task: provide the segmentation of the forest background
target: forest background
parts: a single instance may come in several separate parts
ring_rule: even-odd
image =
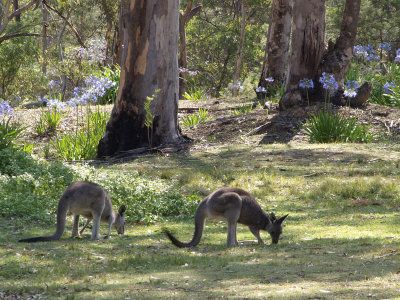
[[[376,135],[362,143],[317,144],[307,139],[297,122],[305,122],[305,117],[291,119],[299,110],[279,111],[277,105],[282,92],[280,88],[261,105],[254,107],[265,52],[271,1],[246,1],[246,20],[243,61],[241,66],[239,95],[231,98],[241,27],[239,1],[202,1],[202,9],[186,25],[187,53],[187,92],[180,104],[179,119],[183,133],[195,140],[186,151],[171,153],[156,149],[133,160],[118,157],[105,163],[93,160],[116,96],[119,82],[115,29],[119,22],[118,1],[43,1],[46,5],[35,6],[35,1],[1,1],[0,36],[0,98],[12,106],[0,106],[0,247],[0,298],[96,298],[183,298],[212,298],[227,297],[292,299],[395,298],[399,296],[400,266],[400,233],[398,223],[400,203],[399,88],[400,65],[395,63],[400,45],[400,1],[362,0],[356,44],[363,47],[359,57],[355,57],[348,75],[351,80],[367,79],[372,85],[372,93],[364,109],[337,108],[339,114],[356,117],[366,128],[371,125]],[[279,245],[272,246],[264,233],[265,245],[257,245],[247,227],[238,226],[239,247],[230,250],[225,247],[226,225],[220,222],[209,222],[199,248],[187,250],[174,248],[161,232],[163,225],[173,229],[181,240],[188,240],[193,232],[193,215],[199,200],[220,186],[239,186],[253,193],[263,208],[278,215],[289,214]],[[65,187],[75,180],[89,180],[99,183],[108,191],[115,206],[127,204],[127,224],[125,237],[89,242],[89,231],[80,239],[69,240],[65,234],[60,241],[44,244],[25,245],[17,242],[21,238],[53,233],[57,203]],[[345,1],[327,0],[326,41],[338,37]],[[32,4],[20,16],[7,24],[2,13],[6,4],[14,8]],[[274,119],[281,129],[267,127],[269,133],[261,132]],[[93,96],[97,103],[75,102]],[[181,1],[181,11],[185,10],[188,1]],[[39,107],[45,100],[49,107]],[[203,124],[195,123],[203,117]]]

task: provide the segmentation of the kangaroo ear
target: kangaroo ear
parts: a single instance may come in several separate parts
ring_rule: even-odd
[[[118,212],[120,215],[122,217],[126,210],[126,209],[125,205],[121,205],[123,206],[120,206]]]
[[[271,223],[275,223],[277,219],[276,218],[275,214],[274,213],[270,213],[269,218],[271,222]]]
[[[277,220],[278,225],[279,224],[283,224],[282,223],[286,218],[288,215],[286,215],[282,217]]]

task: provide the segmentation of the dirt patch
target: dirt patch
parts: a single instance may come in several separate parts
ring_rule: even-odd
[[[212,144],[243,143],[249,144],[270,143],[307,142],[308,140],[301,128],[300,124],[304,122],[308,116],[321,109],[323,104],[318,104],[307,107],[299,107],[280,112],[276,103],[270,103],[264,108],[257,106],[249,112],[236,115],[235,111],[254,105],[251,100],[241,99],[212,99],[205,101],[180,101],[178,116],[180,120],[187,115],[196,113],[201,108],[207,109],[211,120],[191,127],[180,126],[183,134],[194,140],[194,147],[204,148]],[[400,109],[372,104],[368,104],[363,108],[334,107],[333,109],[341,114],[357,118],[359,123],[371,126],[372,130],[397,139],[400,133]],[[35,148],[49,143],[52,135],[37,135],[35,129],[40,116],[41,109],[15,109],[16,121],[26,127],[24,138],[27,142],[35,144]],[[58,134],[74,131],[80,127],[85,126],[85,119],[86,109],[68,109],[64,118],[59,125]],[[111,112],[113,106],[109,105],[99,108],[104,111]]]
[[[233,114],[234,109],[241,106],[236,103],[232,103],[227,100],[224,103],[224,111],[219,108],[215,109],[211,106],[205,105],[197,108],[208,108],[213,120],[208,122],[199,124],[195,126],[187,128],[183,127],[182,130],[184,134],[198,142],[202,143],[218,142],[223,143],[248,142],[251,136],[256,136],[259,143],[286,143],[291,141],[302,142],[307,142],[308,140],[301,128],[300,124],[304,122],[308,116],[313,114],[322,108],[323,104],[316,104],[309,107],[302,107],[292,108],[286,111],[280,112],[277,104],[270,104],[267,109],[259,107],[248,113],[237,115]],[[400,109],[372,104],[368,104],[363,108],[333,107],[333,110],[343,115],[357,118],[359,124],[369,125],[373,131],[379,133],[392,137],[397,138],[400,133]],[[179,116],[182,117],[187,114],[187,110],[181,110]],[[194,106],[192,106],[191,113],[194,113]],[[222,104],[221,99],[218,104]]]

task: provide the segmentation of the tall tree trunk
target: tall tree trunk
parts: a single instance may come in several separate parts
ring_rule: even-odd
[[[123,11],[127,10],[122,6],[127,4],[127,1],[122,1],[119,5],[119,21],[115,25],[113,41],[113,65],[123,66],[122,65],[122,52],[123,48],[122,41],[123,31],[122,24],[123,16],[122,18]]]
[[[233,82],[234,86],[232,89],[232,96],[237,97],[239,93],[239,86],[238,86],[240,74],[241,66],[242,66],[243,48],[245,35],[246,23],[246,14],[244,0],[241,0],[241,29],[240,34],[239,43],[237,51],[237,58],[233,76]]]
[[[323,51],[324,42],[322,37],[324,29],[324,18],[313,18],[312,16],[320,14],[324,16],[324,10],[321,6],[325,6],[324,1],[313,0],[296,7],[298,3],[296,1],[295,10],[294,25],[296,28],[293,34],[292,45],[292,49],[288,80],[286,84],[285,94],[280,101],[280,108],[285,109],[289,107],[305,103],[305,96],[304,89],[298,89],[299,82],[302,78],[313,79],[315,88],[308,92],[310,99],[316,101],[324,101],[324,92],[323,88],[319,82],[320,77],[323,72],[333,75],[339,87],[337,91],[330,96],[330,100],[335,104],[340,105],[344,105],[350,100],[350,105],[360,106],[366,103],[371,91],[371,87],[368,83],[364,83],[357,92],[357,96],[349,99],[345,98],[343,92],[344,78],[347,73],[353,53],[353,48],[355,43],[361,2],[361,0],[346,0],[341,27],[340,34],[335,43],[329,41],[327,50]],[[313,20],[314,19],[313,25],[308,29],[301,25]],[[312,5],[312,11],[308,9],[306,5]],[[307,19],[307,15],[311,15],[311,19]]]
[[[350,104],[356,106],[361,106],[365,104],[368,99],[372,88],[366,81],[359,90],[356,97],[348,99],[345,99],[343,95],[344,85],[344,79],[348,71],[353,54],[353,51],[356,39],[360,8],[361,6],[361,0],[346,0],[341,27],[341,31],[334,45],[330,40],[328,49],[322,58],[317,75],[319,76],[324,72],[332,74],[337,82],[339,87],[338,92],[333,95],[332,102],[339,105],[345,105],[350,99]]]
[[[186,25],[196,14],[202,10],[202,5],[203,4],[199,3],[192,9],[193,0],[189,0],[186,8],[184,13],[180,12],[179,19],[179,51],[178,64],[181,71],[179,74],[179,99],[183,99],[182,98],[186,91],[187,75],[187,63],[186,40],[186,33],[185,29]]]
[[[44,4],[41,5],[42,17],[42,23],[43,21],[42,28],[42,55],[43,59],[42,66],[42,71],[43,75],[46,75],[47,71],[47,62],[46,55],[48,47],[47,26],[48,28],[48,16],[49,16],[47,8]]]
[[[159,90],[150,111],[154,116],[151,133],[153,145],[158,145],[181,142],[181,137],[177,121],[178,101],[178,58],[179,0],[162,1],[152,0],[123,0],[122,8],[123,40],[123,63],[118,94],[110,119],[106,127],[106,131],[98,146],[98,157],[111,156],[119,152],[149,145],[148,129],[145,125],[146,113],[144,106],[147,97],[151,97]]]
[[[325,0],[310,0],[308,1],[295,1],[293,16],[293,31],[291,43],[291,49],[288,73],[285,88],[285,93],[279,103],[280,109],[286,109],[292,106],[298,105],[302,102],[301,91],[298,89],[299,81],[305,78],[315,78],[324,50],[325,22]]]
[[[268,29],[268,34],[264,60],[261,75],[258,86],[266,88],[268,92],[268,84],[266,79],[270,77],[274,78],[274,85],[281,85],[285,80],[287,71],[288,63],[291,26],[293,5],[293,0],[274,0],[272,4],[270,19],[270,23]],[[264,97],[261,93],[257,96]]]
[[[330,40],[329,44],[328,51],[324,54],[320,63],[318,75],[324,72],[332,74],[335,78],[339,86],[339,91],[344,89],[344,79],[348,71],[353,54],[353,49],[355,44],[361,3],[361,0],[353,0],[351,1],[347,0],[345,5],[340,34],[334,45]]]

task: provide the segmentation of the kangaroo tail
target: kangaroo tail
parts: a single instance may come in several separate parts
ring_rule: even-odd
[[[174,245],[180,248],[194,247],[194,246],[198,245],[201,239],[204,228],[204,224],[206,216],[206,201],[202,201],[196,211],[195,218],[195,230],[194,235],[191,241],[187,243],[183,243],[176,239],[169,230],[165,229],[163,229],[163,231]]]
[[[29,243],[42,242],[56,240],[60,239],[65,229],[65,225],[67,212],[68,208],[66,205],[66,201],[68,197],[64,197],[64,195],[63,195],[60,200],[58,205],[57,214],[57,218],[56,231],[53,235],[49,236],[41,237],[36,237],[24,239],[19,240],[18,242],[25,242]]]

